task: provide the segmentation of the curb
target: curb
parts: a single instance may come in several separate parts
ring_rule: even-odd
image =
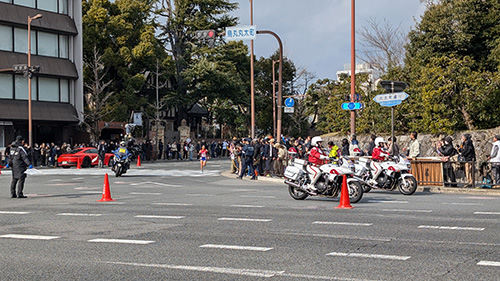
[[[437,186],[417,186],[417,192],[440,193],[459,194],[482,195],[487,195],[500,196],[500,189],[487,189],[465,188],[453,188]],[[280,183],[284,185],[284,179],[279,178],[261,177],[258,177],[258,180],[252,182],[265,182]],[[228,178],[236,178],[235,174],[231,174],[230,171],[222,171],[221,175]],[[244,177],[243,180],[249,180]]]

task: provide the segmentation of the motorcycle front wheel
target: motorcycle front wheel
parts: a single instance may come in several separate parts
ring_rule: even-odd
[[[116,167],[115,176],[117,177],[121,176],[122,171],[122,167]]]
[[[296,200],[303,200],[308,197],[308,194],[298,188],[294,187],[290,185],[289,186],[289,192],[292,198]]]
[[[356,181],[352,181],[348,183],[349,199],[350,203],[356,203],[360,201],[362,197],[363,193],[363,188],[359,182]]]
[[[398,188],[400,192],[404,195],[411,195],[416,192],[417,187],[417,183],[416,179],[412,176],[410,177],[405,177],[404,180],[400,180],[398,184],[399,184]]]

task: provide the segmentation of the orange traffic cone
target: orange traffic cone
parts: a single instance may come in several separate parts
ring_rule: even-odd
[[[350,209],[354,208],[350,205],[349,193],[347,185],[347,179],[345,174],[343,177],[343,180],[341,192],[340,204],[336,207],[334,208],[341,209]]]
[[[79,159],[78,157],[77,161],[77,165],[76,169],[81,169],[80,157]]]
[[[115,201],[115,200],[111,198],[109,182],[108,175],[106,172],[105,176],[103,189],[103,193],[102,198],[97,202]]]
[[[135,166],[139,166],[137,167],[141,166],[140,155],[138,155],[137,161],[137,165]]]

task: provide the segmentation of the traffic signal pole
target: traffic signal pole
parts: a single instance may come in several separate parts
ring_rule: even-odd
[[[253,140],[255,137],[255,95],[254,74],[254,40],[251,40],[250,46],[251,51],[250,58],[250,69],[251,95],[251,136]],[[250,24],[253,25],[253,0],[250,0]]]
[[[281,140],[282,115],[282,76],[283,54],[283,46],[282,42],[280,38],[277,34],[272,31],[266,30],[259,30],[258,29],[257,34],[269,34],[273,36],[277,39],[279,46],[279,64],[278,93],[277,100],[278,98],[277,107],[277,122],[276,129],[277,131],[275,136],[277,141],[280,142]]]
[[[355,0],[351,0],[351,102],[355,102],[355,71],[356,67],[355,62]],[[350,113],[351,115],[351,135],[356,133],[356,129],[355,123],[356,117],[356,112],[352,109]]]

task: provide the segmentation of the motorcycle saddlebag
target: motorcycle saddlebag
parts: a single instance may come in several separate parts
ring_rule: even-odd
[[[286,169],[284,174],[285,178],[293,180],[296,180],[302,175],[303,171],[301,168],[291,165],[288,165]]]

